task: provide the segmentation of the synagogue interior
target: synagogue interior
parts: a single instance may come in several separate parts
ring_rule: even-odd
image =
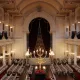
[[[0,80],[80,80],[80,34],[80,0],[0,0]]]

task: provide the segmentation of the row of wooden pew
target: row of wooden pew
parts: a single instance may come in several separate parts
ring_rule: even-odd
[[[55,74],[56,76],[56,74],[59,75],[68,75],[73,76],[73,70],[70,66],[69,64],[64,64],[66,65],[62,64],[58,64],[54,65],[56,64],[51,64],[50,67],[50,69],[52,76],[51,78],[54,80],[56,80]]]
[[[80,67],[76,64],[77,65],[72,65],[73,68],[79,73],[80,73]]]
[[[2,74],[8,67],[8,65],[2,65],[4,66],[0,67],[0,74]]]
[[[19,59],[17,64],[14,63],[10,66],[5,74],[1,79],[2,80],[19,80],[20,75],[23,73],[25,66],[24,65],[24,61],[20,59],[20,61]]]

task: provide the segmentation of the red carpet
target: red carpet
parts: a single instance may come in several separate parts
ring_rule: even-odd
[[[72,68],[74,72],[74,74],[77,79],[78,80],[80,80],[80,73],[78,73],[72,66]]]
[[[4,71],[4,72],[0,74],[0,79],[4,76],[8,68]]]
[[[6,71],[6,69],[4,72],[0,74],[0,79],[5,75]]]
[[[44,79],[47,80],[52,80],[50,78],[46,78],[48,79]],[[35,79],[31,79],[29,80],[33,80]]]
[[[79,73],[76,71],[74,71],[75,77],[76,75],[77,80],[80,80],[80,73]]]

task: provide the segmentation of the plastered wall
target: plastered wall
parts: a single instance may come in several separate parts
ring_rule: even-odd
[[[24,20],[23,17],[15,17],[14,20],[14,26],[15,24],[14,31],[14,35],[15,43],[13,45],[13,49],[15,52],[15,58],[25,58],[25,54],[27,50],[27,46],[26,45],[27,41],[26,38],[26,34],[29,33],[28,30],[23,30],[25,29],[29,29],[27,28],[23,28],[25,27],[29,27],[28,23],[27,22],[26,20],[25,22],[27,23],[24,23]],[[56,30],[51,30],[53,35],[52,38],[53,36],[52,42],[53,40],[52,44],[56,59],[57,58],[63,58],[64,56],[65,45],[64,44],[65,33],[65,29],[64,25],[65,27],[64,22],[65,24],[64,20],[65,22],[64,17],[56,17],[56,18],[55,22],[53,18],[53,22],[57,23],[52,25],[53,24],[49,24],[52,26],[50,27],[54,27],[52,28]],[[31,19],[31,16],[30,17]],[[27,17],[26,18],[27,20]],[[29,17],[28,18],[29,20]]]

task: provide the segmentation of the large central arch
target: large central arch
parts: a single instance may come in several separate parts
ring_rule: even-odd
[[[26,36],[27,38],[26,34],[29,34],[29,29],[28,28],[30,23],[34,18],[41,17],[45,19],[49,22],[50,26],[50,33],[52,33],[52,34],[56,31],[55,22],[56,19],[54,18],[56,17],[49,14],[44,11],[39,12],[35,11],[33,12],[32,13],[28,15],[24,15],[23,21],[23,25],[24,39],[24,51],[26,52],[28,47],[29,46],[25,45],[29,42],[26,42]],[[53,44],[52,45],[52,50],[53,48]],[[52,42],[53,43],[53,39]],[[26,44],[25,44],[25,43],[26,43]]]
[[[46,51],[49,51],[50,47],[50,28],[49,23],[46,19],[39,17],[34,19],[30,22],[29,29],[29,43],[28,41],[29,45],[30,51],[34,51],[35,47],[39,47],[39,46],[43,47]]]
[[[30,23],[34,18],[41,17],[45,19],[49,22],[50,26],[50,32],[54,32],[56,30],[55,25],[55,17],[50,15],[50,14],[47,13],[43,11],[39,12],[35,11],[36,12],[33,12],[29,15],[24,15],[24,22],[23,20],[24,24],[24,32],[25,30],[28,34],[29,32],[28,28]]]

